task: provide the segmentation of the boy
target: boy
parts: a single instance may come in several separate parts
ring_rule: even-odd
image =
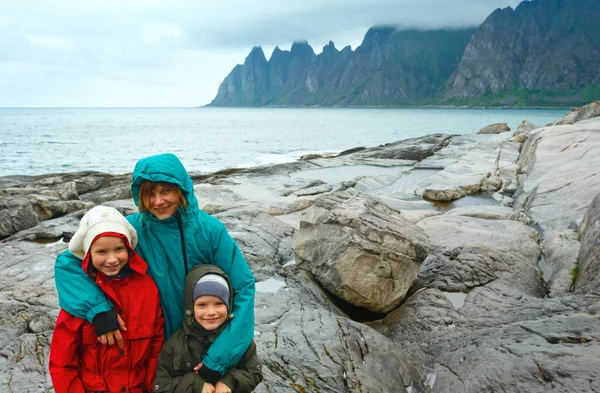
[[[137,243],[137,232],[115,208],[97,205],[84,215],[77,230],[69,244],[70,251],[82,261],[82,268],[97,284],[111,301],[115,310],[126,323],[127,329],[123,334],[123,348],[113,345],[108,346],[100,343],[93,325],[87,321],[73,316],[61,309],[56,322],[50,350],[49,367],[55,393],[81,393],[90,391],[139,393],[151,391],[159,354],[164,338],[164,320],[157,288],[152,279],[146,274],[147,264],[134,250]]]
[[[250,393],[262,380],[261,364],[256,354],[256,346],[253,340],[239,362],[217,381],[209,380],[210,376],[203,374],[200,361],[211,345],[233,317],[229,312],[232,306],[233,296],[229,279],[220,268],[214,265],[202,264],[194,267],[186,277],[184,289],[184,325],[167,340],[160,355],[153,392],[184,393]]]

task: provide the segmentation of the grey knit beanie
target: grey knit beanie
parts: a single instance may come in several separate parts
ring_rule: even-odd
[[[198,297],[206,295],[215,296],[222,300],[229,309],[229,304],[230,292],[228,283],[222,276],[215,274],[206,274],[200,278],[194,287],[193,294],[193,301],[195,302]]]

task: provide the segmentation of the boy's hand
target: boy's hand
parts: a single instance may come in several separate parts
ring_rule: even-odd
[[[216,384],[215,388],[214,393],[232,393],[232,392],[229,386],[224,383],[220,381]]]
[[[209,383],[205,382],[202,389],[201,393],[214,393],[215,389],[215,386]]]
[[[117,314],[117,320],[120,330],[117,330],[107,333],[97,338],[100,343],[104,345],[109,344],[107,345],[112,345],[116,342],[118,347],[122,349],[124,345],[122,336],[120,331],[121,330],[126,331],[127,329],[124,322],[121,317]]]

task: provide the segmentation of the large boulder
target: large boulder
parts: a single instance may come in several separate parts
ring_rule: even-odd
[[[18,232],[35,226],[39,221],[38,216],[32,206],[26,198],[12,197],[0,197],[0,238],[4,238],[12,235]]]
[[[515,132],[514,132],[513,136],[517,141],[521,142],[525,142],[529,137],[529,136],[534,129],[539,128],[539,127],[533,124],[526,120],[525,120],[520,123],[520,124]]]
[[[421,264],[428,254],[428,237],[417,227],[402,217],[398,211],[393,210],[368,195],[359,195],[331,207],[331,197],[318,200],[303,217],[294,247],[297,263],[303,268],[310,271],[324,288],[352,305],[362,307],[377,313],[386,313],[398,306],[404,297],[419,271]]]
[[[594,101],[589,104],[575,109],[565,115],[565,116],[555,123],[555,125],[572,124],[584,120],[591,118],[600,116],[600,101]]]
[[[507,123],[494,123],[496,124],[491,124],[480,129],[477,133],[478,134],[497,134],[510,131],[511,130]]]

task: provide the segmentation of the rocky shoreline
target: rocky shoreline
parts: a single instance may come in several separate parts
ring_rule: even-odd
[[[514,133],[495,124],[498,134],[457,135],[437,134],[366,148],[353,149],[331,157],[309,156],[292,163],[193,175],[196,194],[203,209],[223,221],[245,255],[257,279],[255,338],[266,379],[256,392],[600,392],[600,101],[567,114],[553,125],[538,127],[525,121]],[[53,272],[54,257],[64,250],[83,213],[94,204],[111,205],[126,214],[135,210],[129,191],[130,176],[87,172],[38,176],[10,176],[0,178],[0,308],[0,392],[51,391],[52,387],[47,370],[48,348],[58,307]]]

